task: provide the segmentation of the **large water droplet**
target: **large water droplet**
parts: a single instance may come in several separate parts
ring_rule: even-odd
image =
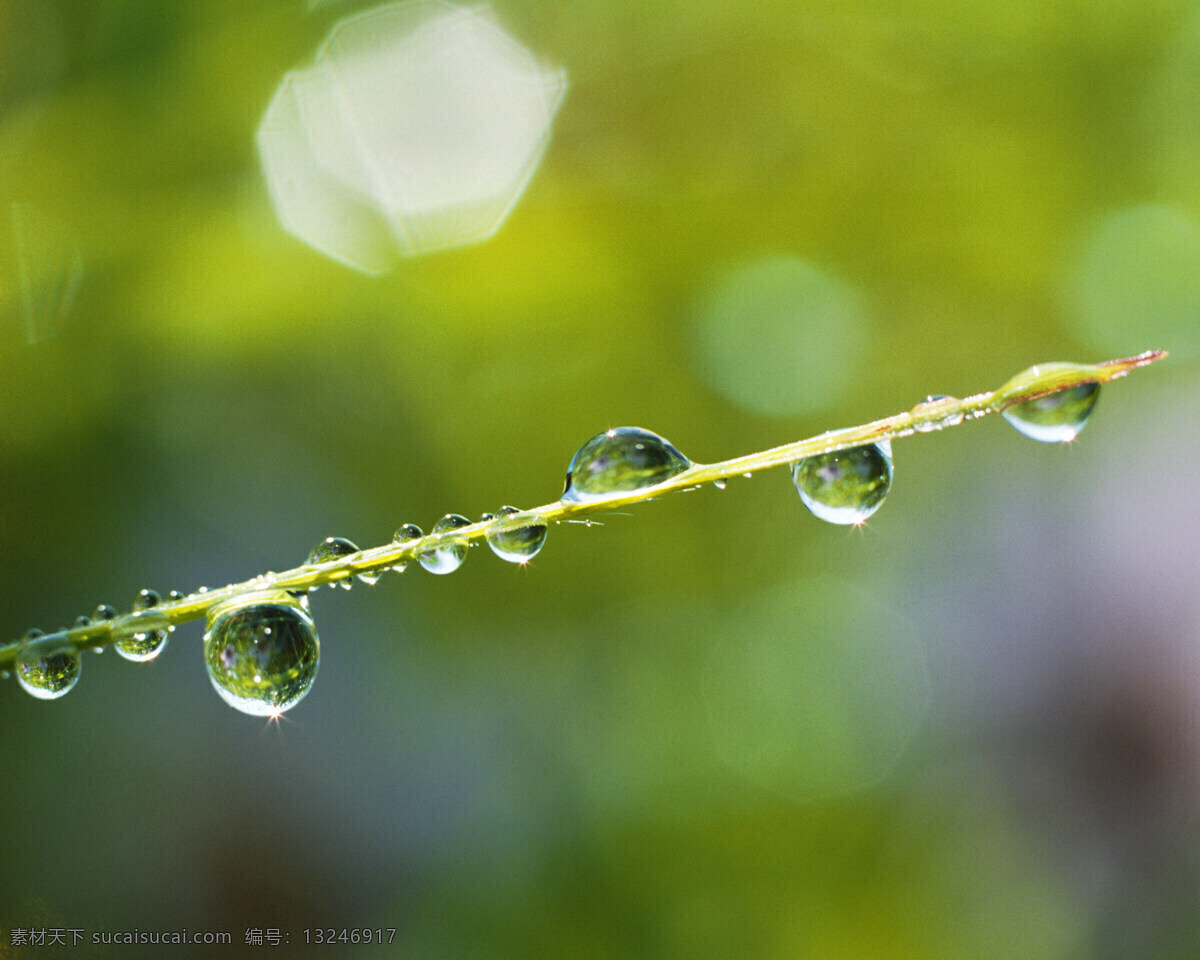
[[[598,434],[578,449],[569,465],[562,499],[577,502],[592,502],[617,497],[624,493],[656,485],[687,470],[691,465],[690,461],[665,439],[649,431],[635,427],[620,427]]]
[[[289,594],[271,593],[242,597],[210,609],[204,639],[204,660],[211,682],[222,699],[239,711],[255,716],[273,716],[288,710],[307,694],[316,676],[319,664],[319,640],[311,617]]]
[[[892,461],[890,441],[883,442],[819,455],[802,460],[793,465],[793,481],[804,504],[818,518],[837,524],[857,524],[863,522],[877,510],[887,496],[892,480]]]
[[[431,573],[440,574],[448,574],[458,569],[465,559],[470,543],[465,540],[451,540],[436,548],[421,554],[419,560],[422,567]],[[471,525],[471,521],[462,515],[448,514],[438,520],[431,531],[431,535],[440,534]]]
[[[338,537],[328,537],[313,548],[307,559],[307,564],[318,564],[359,552],[359,548],[352,542],[347,539]],[[352,586],[351,580],[347,577],[339,581],[330,582],[330,586],[340,586],[348,591]],[[379,577],[375,575],[373,580],[366,580],[363,582],[374,583]]]
[[[547,536],[547,525],[536,521],[504,521],[505,516],[510,517],[521,512],[518,508],[503,505],[498,512],[500,519],[487,534],[488,545],[497,556],[507,561],[521,564],[525,564],[537,554],[544,544]]]
[[[168,629],[157,629],[141,630],[116,640],[113,645],[120,656],[134,662],[142,662],[152,660],[165,648],[168,637]],[[155,590],[142,589],[134,600],[132,606],[134,612],[149,610],[160,605],[163,599]]]
[[[1002,411],[1003,417],[1024,436],[1043,442],[1068,442],[1074,440],[1086,424],[1098,400],[1100,384],[1092,382],[1077,385],[1027,401],[1010,405]],[[1044,371],[1056,365],[1046,364],[1039,368]]]
[[[70,642],[58,637],[46,637],[42,631],[32,628],[24,635],[18,649],[15,661],[15,670],[19,684],[26,692],[39,699],[57,699],[71,690],[77,682],[81,671],[81,659],[77,650]]]

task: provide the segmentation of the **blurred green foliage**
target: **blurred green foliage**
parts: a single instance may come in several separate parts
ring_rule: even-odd
[[[1174,359],[1108,395],[1071,451],[1026,442],[997,419],[899,443],[890,501],[860,532],[824,526],[804,512],[784,471],[640,507],[594,528],[560,525],[524,571],[476,550],[453,577],[408,574],[313,598],[324,658],[314,691],[279,729],[265,728],[219,703],[204,676],[198,631],[180,630],[159,662],[142,666],[89,655],[77,690],[52,705],[0,689],[0,799],[9,825],[0,857],[0,937],[9,926],[232,930],[238,957],[246,927],[283,927],[302,956],[304,927],[397,927],[394,947],[368,957],[1187,958],[1200,950],[1194,659],[1195,508],[1180,503],[1196,436],[1153,432],[1195,422],[1200,8],[1191,2],[864,0],[740,4],[722,0],[496,0],[498,20],[541,58],[565,66],[570,85],[540,169],[500,232],[486,243],[403,261],[385,277],[365,277],[324,258],[281,231],[260,176],[253,133],[275,87],[357,3],[292,0],[9,0],[0,3],[0,606],[10,638],[148,588],[193,590],[295,565],[328,534],[381,544],[399,524],[555,499],[573,450],[600,430],[630,423],[660,432],[694,460],[715,460],[905,409],[930,392],[988,389],[1034,361],[1099,359],[1163,347]],[[737,337],[700,347],[716,289],[750,266],[783,262],[853,297],[855,330],[827,329],[831,314],[725,298],[778,347]],[[836,380],[776,403],[754,360],[803,353],[807,343]]]

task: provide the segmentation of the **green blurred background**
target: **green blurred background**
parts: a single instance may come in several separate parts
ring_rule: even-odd
[[[782,470],[603,517],[603,527],[559,526],[526,570],[478,551],[450,578],[419,571],[312,598],[324,659],[313,692],[276,727],[231,711],[209,688],[193,623],[150,665],[88,655],[79,687],[58,703],[35,702],[10,681],[0,689],[0,935],[13,928],[229,930],[231,947],[75,947],[70,956],[287,955],[447,958],[1193,958],[1200,953],[1200,511],[1194,493],[1200,416],[1200,4],[1056,0],[773,1],[494,0],[503,27],[570,80],[541,167],[501,230],[485,243],[410,259],[373,278],[326,259],[280,229],[259,170],[254,131],[283,73],[307,62],[335,21],[367,5],[276,0],[1,0],[0,14],[0,630],[51,629],[102,602],[126,606],[139,588],[194,590],[296,565],[325,535],[381,544],[399,524],[554,500],[573,450],[601,429],[630,423],[660,432],[695,460],[716,460],[901,411],[931,392],[975,393],[1040,360],[1094,361],[1164,347],[1172,359],[1107,389],[1091,425],[1070,448],[1031,443],[998,419],[897,442],[893,494],[861,531],[826,525],[807,514]],[[305,947],[305,928],[396,928],[392,947]],[[290,947],[245,946],[246,929],[280,928]]]

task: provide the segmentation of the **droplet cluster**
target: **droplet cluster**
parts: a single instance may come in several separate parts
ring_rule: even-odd
[[[214,688],[226,702],[248,715],[273,716],[291,708],[311,690],[319,665],[320,646],[304,587],[291,592],[259,588],[216,604],[209,609],[203,647],[205,666]],[[87,631],[73,640],[66,629],[49,636],[37,629],[28,630],[17,647],[14,669],[20,686],[38,699],[58,699],[74,687],[81,672],[80,646],[87,647],[97,626],[112,622],[113,645],[123,658],[140,663],[153,659],[164,649],[173,627],[162,597],[154,590],[142,589],[125,617],[104,603],[74,621],[75,631]],[[568,466],[563,499],[566,504],[601,503],[655,487],[689,470],[694,464],[663,437],[638,427],[619,427],[594,436],[576,451]],[[832,524],[860,525],[878,510],[889,493],[894,473],[890,441],[882,441],[817,454],[790,464],[793,483],[803,503],[815,516]],[[451,574],[465,562],[472,538],[481,534],[494,554],[507,562],[525,565],[541,551],[548,534],[547,522],[534,512],[507,505],[483,514],[474,524],[463,515],[449,512],[435,523],[428,539],[418,525],[404,522],[390,538],[394,546],[423,540],[389,568],[402,573],[414,551],[420,566],[433,574]],[[1072,441],[1087,423],[1099,396],[1099,383],[1085,382],[1013,403],[1002,410],[1004,418],[1024,435],[1043,442]],[[913,431],[927,432],[962,422],[962,402],[940,394],[928,396],[912,408]],[[316,545],[307,557],[306,565],[328,564],[362,552],[351,540],[330,536]],[[334,584],[349,588],[354,577],[371,585],[378,581],[383,565],[367,571],[344,570]],[[169,592],[165,603],[176,603],[189,599],[177,591]],[[1001,395],[1020,395],[1020,378],[1014,378],[1012,391]],[[726,489],[724,478],[712,480],[715,488]],[[1044,365],[1042,372],[1067,365]],[[470,535],[457,534],[475,525]]]

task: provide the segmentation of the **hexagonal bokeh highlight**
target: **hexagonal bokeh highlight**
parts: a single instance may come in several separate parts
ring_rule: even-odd
[[[397,257],[484,240],[498,229],[533,175],[548,141],[550,125],[566,87],[565,72],[540,64],[531,53],[506,33],[486,8],[464,9],[436,0],[387,5],[342,20],[334,28],[310,67],[287,73],[273,97],[257,132],[260,156],[274,208],[285,229],[314,248],[350,266],[370,272],[386,269]]]

